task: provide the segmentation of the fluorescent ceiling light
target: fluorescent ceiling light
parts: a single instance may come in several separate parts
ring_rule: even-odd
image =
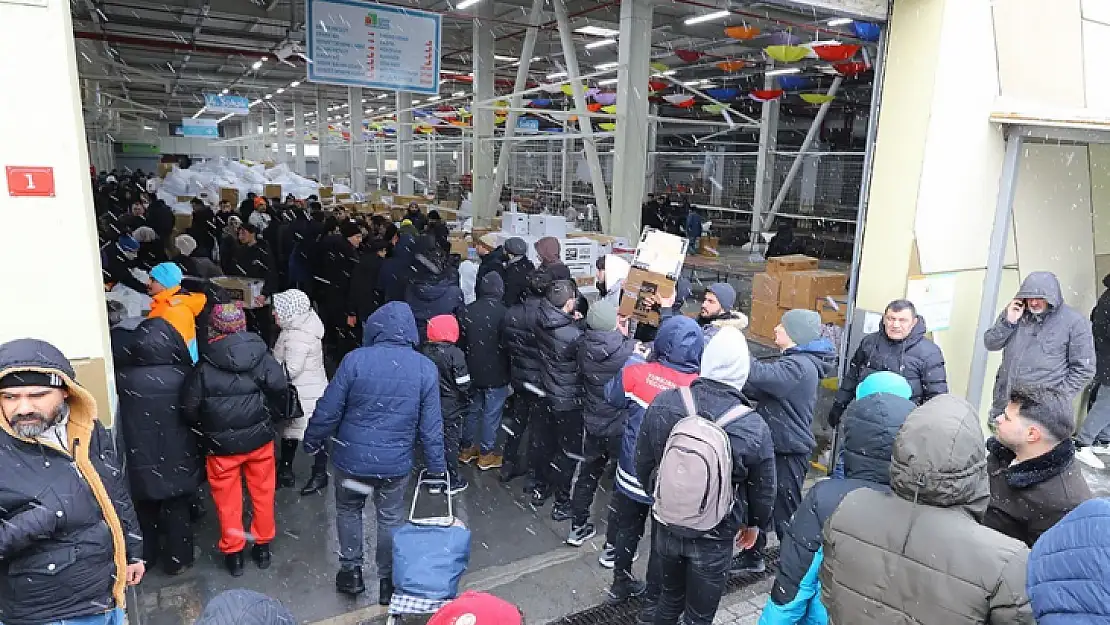
[[[656,72],[657,75],[666,76],[674,76],[677,72],[677,70],[669,70],[661,72]]]
[[[293,117],[289,117],[285,119],[287,120],[285,121],[290,122],[294,122],[295,120],[295,118]]]
[[[793,67],[767,71],[765,74],[766,77],[795,74],[802,72],[800,68]]]
[[[494,55],[495,60],[501,61],[512,62],[518,61],[517,57],[506,56],[502,55]]]
[[[428,98],[427,101],[430,102],[434,102],[440,100],[440,96],[436,95],[438,96],[433,96]]]
[[[196,119],[197,118],[201,115],[206,112],[207,107],[205,106],[198,110],[192,117],[192,119]]]
[[[389,96],[387,95],[389,94],[382,93],[384,94],[379,94],[376,99],[383,99]]]
[[[229,93],[229,89],[226,88],[222,90],[221,95],[226,95]]]
[[[827,25],[833,27],[846,25],[850,24],[854,21],[849,18],[836,18],[828,20]]]
[[[252,64],[252,69],[257,70],[261,68],[263,62],[260,60]]]
[[[143,130],[148,131],[152,131],[155,129],[152,127],[143,125]]]
[[[618,79],[614,78],[610,79],[608,79],[600,81],[597,83],[601,86],[605,86],[615,84],[618,82]]]
[[[575,32],[582,34],[599,37],[614,37],[619,35],[619,30],[615,30],[596,26],[585,26],[575,30]]]
[[[615,68],[619,65],[617,62],[609,62],[601,64],[595,66],[595,69],[603,71]]]
[[[292,88],[294,88],[298,87],[301,83],[300,81],[292,81],[289,86]]]
[[[276,94],[281,94],[285,92],[285,89],[283,88],[279,88],[276,90]]]
[[[265,62],[268,61],[268,57],[266,56],[262,56],[260,60],[261,62]]]
[[[566,71],[561,71],[546,75],[546,79],[552,79],[564,77],[568,75]]]
[[[698,80],[694,80],[692,81],[688,81],[681,83],[685,86],[693,86],[701,84],[702,81]]]
[[[585,47],[587,49],[595,49],[615,44],[618,42],[614,39],[605,39],[587,44]]]
[[[693,25],[715,20],[729,16],[731,12],[727,10],[722,10],[687,18],[684,22],[685,25]]]
[[[413,105],[420,104],[421,102],[421,100],[419,99],[415,99],[411,101]]]
[[[456,4],[455,9],[459,10],[468,8],[478,3],[481,0],[462,0]]]
[[[273,94],[266,94],[264,97],[265,100],[269,100],[273,98]]]
[[[462,91],[460,91],[452,94],[452,96],[457,98],[460,97],[465,97],[466,93]]]
[[[248,108],[252,108],[257,105],[261,103],[262,101],[261,99],[257,99],[255,100],[249,104]]]
[[[221,123],[232,117],[234,115],[233,113],[229,113],[222,117],[217,120],[217,123]]]
[[[379,111],[383,111],[387,110],[388,107],[386,106],[382,106],[377,109]]]

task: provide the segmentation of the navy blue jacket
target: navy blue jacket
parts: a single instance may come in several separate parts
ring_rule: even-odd
[[[836,369],[836,349],[828,339],[820,338],[812,342],[785,350],[781,358],[765,362],[752,357],[749,377],[744,390],[746,396],[758,403],[757,411],[766,421],[771,430],[776,455],[810,454],[816,445],[812,425],[817,398],[817,390],[821,379],[830,375]]]
[[[415,261],[412,281],[406,286],[404,300],[408,304],[415,319],[420,340],[425,339],[428,320],[439,315],[452,315],[460,319],[466,310],[463,293],[459,285],[458,275],[435,263],[422,261],[423,256],[418,254]]]
[[[1110,585],[1107,580],[1110,563],[1110,500],[1103,498],[1089,500],[1080,505],[1040,537],[1035,544],[1029,557],[1027,573],[1027,593],[1038,625],[1092,625],[1110,623]]]
[[[583,414],[586,432],[594,436],[615,437],[623,434],[627,410],[610,405],[605,398],[605,386],[621,369],[633,352],[635,341],[615,331],[586,330],[578,349],[578,367],[584,394]]]
[[[403,301],[405,297],[405,289],[412,276],[413,271],[415,240],[411,235],[400,236],[391,256],[384,260],[378,277],[378,289],[383,295],[384,301]]]
[[[371,315],[363,326],[363,346],[344,357],[334,377],[317,403],[304,437],[304,448],[309,453],[316,453],[333,436],[337,443],[331,447],[334,465],[345,473],[364,478],[400,477],[409,474],[413,467],[413,449],[418,433],[430,473],[445,473],[442,418],[437,369],[434,363],[415,349],[419,342],[415,321],[408,305],[402,302],[389,302]]]
[[[810,489],[793,515],[781,544],[779,569],[771,590],[771,600],[778,605],[785,605],[793,601],[806,574],[814,564],[817,551],[822,548],[823,525],[849,493],[860,488],[889,491],[889,468],[893,444],[898,432],[908,415],[916,406],[910,401],[891,394],[879,393],[851,402],[844,413],[844,455],[846,479],[829,479],[818,482]]]

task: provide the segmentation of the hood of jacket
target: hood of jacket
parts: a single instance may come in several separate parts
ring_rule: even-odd
[[[450,289],[455,286],[450,280],[444,279],[437,280],[433,279],[426,281],[414,281],[409,284],[409,291],[415,299],[424,302],[435,302],[445,297]]]
[[[222,370],[237,373],[244,373],[252,370],[261,362],[268,352],[268,346],[258,335],[247,332],[237,332],[232,334],[217,336],[201,348],[201,359]]]
[[[460,337],[460,329],[457,319],[452,315],[437,315],[429,320],[427,326],[427,335],[428,341],[435,342],[457,343]]]
[[[304,333],[317,340],[323,339],[325,332],[325,328],[316,311],[311,309],[281,324],[281,329]]]
[[[748,379],[751,364],[746,339],[740,331],[734,328],[727,327],[721,329],[706,346],[702,358],[700,375],[701,379],[708,379],[723,383],[741,392]]]
[[[534,246],[538,256],[541,260],[541,264],[545,266],[555,264],[561,262],[561,250],[558,238],[548,236],[537,240]]]
[[[892,491],[905,500],[937,507],[963,507],[977,519],[981,519],[989,501],[990,494],[985,445],[977,410],[963,398],[947,394],[938,396],[911,412],[897,435],[893,448],[890,474]]]
[[[150,318],[143,321],[133,328],[128,328],[122,324],[116,326],[111,332],[111,340],[113,361],[117,367],[134,367],[168,365],[183,365],[192,368],[192,360],[187,347],[179,332],[163,318]]]
[[[385,304],[371,315],[363,325],[363,346],[369,346],[386,343],[397,345],[416,347],[419,343],[419,336],[414,316],[408,304],[398,301]]]
[[[897,435],[909,414],[915,409],[915,404],[908,400],[889,393],[877,393],[852,402],[847,407],[842,418],[845,474],[849,479],[859,479],[886,485],[890,483],[890,466],[893,446]]]
[[[653,345],[652,359],[661,361],[671,368],[684,373],[693,373],[698,372],[701,365],[702,356],[705,345],[701,330],[696,321],[684,316],[676,316],[665,319],[660,326]]]
[[[504,297],[504,290],[505,292],[504,282],[500,274],[494,271],[490,271],[484,275],[477,289],[477,296],[480,298],[490,298],[500,300]]]
[[[835,370],[838,362],[836,348],[828,338],[822,337],[808,343],[790,348],[784,351],[785,356],[794,353],[808,355],[817,368],[820,378],[826,378],[831,376]]]
[[[277,600],[257,592],[244,589],[231,589],[223,592],[212,599],[205,607],[195,625],[296,625],[296,618]]]
[[[591,361],[599,362],[607,360],[621,350],[624,346],[627,338],[619,332],[612,330],[608,331],[588,329],[584,334],[583,344],[587,356]]]
[[[1052,272],[1031,272],[1023,281],[1015,297],[1017,299],[1041,298],[1046,300],[1053,311],[1064,304],[1062,292],[1058,279]]]

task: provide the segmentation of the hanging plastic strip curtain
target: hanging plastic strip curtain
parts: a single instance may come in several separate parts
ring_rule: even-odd
[[[741,26],[732,26],[724,29],[724,34],[730,38],[740,40],[749,40],[754,38],[759,35],[761,31],[756,27],[743,25]]]
[[[675,50],[675,55],[679,57],[680,60],[687,63],[693,63],[698,61],[704,56],[701,52],[690,50],[681,49],[679,50]]]
[[[594,95],[594,99],[595,101],[604,105],[611,105],[616,103],[617,99],[617,94],[614,92],[602,92]]]
[[[881,35],[881,28],[879,25],[867,22],[855,21],[852,24],[853,30],[858,38],[870,42],[877,42]]]
[[[726,72],[736,72],[746,67],[747,63],[742,60],[729,60],[727,61],[723,61],[716,63],[716,67]]]
[[[739,97],[740,93],[739,89],[733,88],[714,88],[705,90],[706,95],[718,100],[730,100]]]
[[[807,57],[809,53],[809,49],[804,47],[791,45],[774,45],[767,46],[764,50],[768,57],[780,62],[787,63],[794,63],[802,60]]]
[[[813,46],[813,50],[817,57],[824,61],[833,62],[839,62],[846,61],[852,57],[860,50],[861,46],[857,45],[841,44],[835,44],[831,45],[825,45]]]
[[[816,93],[803,93],[799,95],[805,103],[814,104],[824,104],[833,101],[836,97],[831,95]]]
[[[810,80],[804,77],[794,76],[788,76],[784,75],[777,78],[780,85],[784,90],[797,90],[806,88],[810,85]]]
[[[783,96],[784,91],[780,89],[775,90],[755,90],[751,91],[749,97],[758,102],[767,102],[775,100]]]

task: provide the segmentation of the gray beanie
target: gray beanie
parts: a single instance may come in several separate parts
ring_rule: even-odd
[[[735,304],[737,295],[735,289],[730,285],[726,283],[716,283],[709,286],[707,289],[715,295],[723,310],[731,310]]]
[[[505,242],[503,247],[506,252],[515,256],[526,256],[528,251],[527,244],[523,239],[517,237],[512,237]]]
[[[601,331],[613,331],[617,326],[617,309],[610,303],[604,300],[600,300],[590,305],[586,319],[587,324],[590,329]]]
[[[546,296],[549,303],[558,308],[562,308],[568,301],[576,297],[576,288],[573,282],[566,280],[556,280],[547,291]]]
[[[819,314],[814,311],[802,309],[793,309],[786,312],[782,317],[781,323],[787,335],[797,345],[804,345],[820,338],[822,325]]]

